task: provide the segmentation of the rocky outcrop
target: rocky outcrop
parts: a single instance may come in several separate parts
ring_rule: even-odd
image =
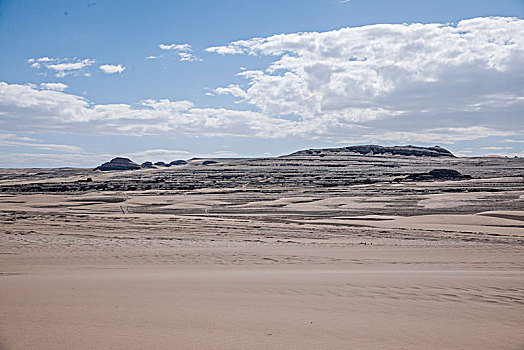
[[[132,170],[136,170],[141,168],[141,166],[127,158],[117,157],[108,162],[104,163],[95,169],[95,170],[106,171],[117,171]]]
[[[431,180],[463,180],[473,178],[469,175],[463,175],[458,171],[451,169],[435,169],[425,173],[421,173],[409,174],[406,178],[402,179],[396,179],[401,181],[404,180],[418,181]]]
[[[145,162],[140,165],[134,162],[127,158],[118,157],[113,159],[109,162],[104,163],[94,170],[109,171],[129,170],[146,169],[154,169],[158,167],[169,167],[173,165],[183,165],[188,163],[184,160],[178,160],[167,163],[160,161],[153,164],[152,162],[148,161]]]
[[[141,168],[155,168],[155,167],[152,162],[148,161],[146,162],[145,162],[141,164]]]
[[[471,178],[471,176],[469,175],[464,175],[462,174],[458,171],[450,169],[434,169],[429,172],[429,175],[433,177],[435,179],[458,179]]]
[[[357,146],[351,146],[339,148],[319,149],[314,149],[299,151],[290,155],[295,156],[299,156],[314,155],[319,156],[332,155],[357,154],[373,156],[371,155],[389,155],[412,156],[423,157],[421,156],[434,157],[455,157],[451,152],[439,146],[429,147],[422,147],[409,145],[405,146],[396,146],[388,147],[376,145],[361,145]]]

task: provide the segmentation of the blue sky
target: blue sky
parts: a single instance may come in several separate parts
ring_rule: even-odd
[[[256,156],[279,155],[305,148],[338,146],[356,143],[442,145],[461,155],[503,154],[524,156],[523,87],[523,27],[524,2],[520,0],[478,1],[424,1],[332,0],[280,1],[0,1],[0,83],[0,167],[94,166],[112,156],[126,155],[137,161],[168,161],[196,156]]]

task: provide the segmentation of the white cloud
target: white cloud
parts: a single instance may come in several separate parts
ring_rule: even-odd
[[[486,150],[510,150],[514,148],[512,147],[504,147],[494,146],[490,146],[488,147],[481,147],[481,149]]]
[[[49,69],[60,72],[66,71],[79,70],[88,66],[94,63],[94,60],[88,59],[78,61],[74,62],[59,63],[53,64],[48,64],[45,66]]]
[[[27,147],[44,150],[49,150],[63,152],[71,153],[82,152],[81,148],[76,146],[56,144],[36,143],[19,142],[13,141],[4,141],[0,140],[0,147]]]
[[[206,136],[219,135],[302,138],[345,143],[385,142],[390,143],[450,143],[490,137],[505,137],[509,140],[520,137],[518,130],[524,129],[522,83],[524,76],[524,20],[512,18],[478,18],[451,24],[375,25],[324,32],[282,34],[269,37],[237,41],[225,46],[210,48],[206,51],[224,54],[267,55],[273,58],[273,62],[259,70],[243,70],[238,75],[245,80],[245,84],[232,83],[211,91],[217,95],[228,94],[250,105],[250,110],[237,110],[222,108],[200,108],[187,101],[147,100],[140,105],[116,104],[98,105],[81,97],[57,91],[39,90],[31,86],[0,83],[0,130],[13,133],[37,131],[100,133],[127,133],[135,135],[177,134]],[[189,44],[161,44],[175,53],[192,53]]]
[[[180,61],[185,61],[192,62],[197,61],[201,61],[203,60],[199,58],[190,53],[186,52],[178,52],[179,58],[180,56]]]
[[[161,44],[160,43],[159,48],[163,50],[182,51],[188,52],[192,51],[191,46],[188,44]]]
[[[226,88],[216,88],[215,91],[217,94],[222,95],[229,94],[235,97],[242,97],[242,98],[246,97],[246,93],[239,86],[235,84],[231,84]]]
[[[98,68],[101,70],[105,73],[107,74],[111,74],[120,73],[127,69],[120,64],[116,65],[105,64],[107,65],[102,65]]]
[[[445,128],[483,127],[490,130],[524,127],[521,112],[524,108],[522,89],[524,50],[524,21],[520,19],[495,17],[464,20],[455,25],[445,24],[380,24],[322,32],[279,34],[270,37],[236,41],[224,46],[209,48],[205,51],[221,54],[271,55],[276,59],[263,70],[243,71],[237,74],[247,80],[246,86],[232,85],[215,89],[216,93],[227,93],[239,98],[272,117],[295,116],[300,121],[295,134],[310,137],[342,139],[344,134],[363,135],[361,130],[370,130],[370,134],[382,135],[386,132],[406,139],[406,132],[415,132]]]
[[[42,89],[60,91],[64,91],[67,87],[68,89],[68,85],[61,83],[41,83],[40,86]]]
[[[244,53],[243,49],[240,47],[235,46],[237,45],[230,45],[226,46],[209,47],[204,51],[216,53],[223,55],[230,54],[240,54]]]
[[[151,55],[149,56],[147,56],[146,59],[151,60],[158,59],[164,56],[161,55],[157,56]]]
[[[43,63],[56,62],[60,60],[56,58],[45,57],[41,57],[39,58],[30,58],[26,60],[28,63],[32,63],[37,62]]]
[[[40,57],[42,58],[37,58],[36,61],[41,62],[53,62],[57,60],[57,59],[46,57]]]
[[[31,58],[26,61],[31,64],[31,68],[36,69],[45,69],[55,73],[55,76],[60,78],[69,75],[77,74],[79,72],[93,64],[96,61],[92,59],[85,59],[81,60],[76,58],[74,59],[63,58],[63,59],[44,57],[38,58]]]
[[[43,143],[37,139],[21,136],[14,134],[7,134],[3,133],[5,134],[0,134],[0,147],[26,147],[43,150],[49,150],[69,153],[82,152],[81,148],[76,146],[56,144]]]
[[[39,141],[39,140],[32,138],[27,137],[14,134],[12,134],[0,133],[0,140],[5,141],[5,140],[18,141],[29,141],[27,142]]]
[[[513,135],[514,131],[500,131],[490,128],[479,126],[473,126],[471,127],[449,127],[431,128],[419,131],[384,131],[380,133],[373,129],[361,128],[358,137],[353,139],[348,138],[340,140],[343,143],[352,144],[365,142],[366,143],[381,143],[385,142],[389,143],[406,144],[412,143],[421,144],[433,144],[437,143],[450,144],[460,141],[469,141],[481,138],[497,136],[502,136]]]
[[[193,52],[191,45],[187,44],[160,44],[159,47],[160,49],[169,51],[173,51],[179,56],[179,60],[182,61],[192,62],[197,61],[201,61],[203,60],[199,58],[190,52]],[[148,56],[151,57],[157,58],[156,56]]]
[[[396,131],[394,128],[344,123],[333,117],[328,124],[325,119],[315,120],[292,120],[275,117],[260,112],[232,110],[223,108],[198,108],[188,101],[154,100],[146,100],[136,107],[125,104],[110,104],[100,105],[94,104],[82,97],[57,91],[39,90],[34,86],[0,83],[0,130],[14,133],[49,132],[70,132],[90,134],[171,135],[222,136],[228,135],[258,137],[292,137],[329,140],[347,143],[378,142],[417,143],[450,143],[492,136],[507,136],[517,134],[511,130],[499,130],[495,127],[478,126],[462,127],[443,126],[439,127],[412,126],[410,130]]]
[[[24,132],[70,132],[92,134],[111,134],[154,135],[168,134],[210,136],[228,135],[249,136],[272,136],[291,128],[293,123],[286,120],[274,119],[259,112],[230,110],[222,108],[197,108],[190,101],[146,100],[136,107],[125,104],[114,104],[96,105],[82,97],[57,91],[39,90],[31,86],[0,82],[0,130],[17,133]]]
[[[524,139],[520,140],[510,139],[507,139],[503,140],[504,142],[515,143],[524,143]]]

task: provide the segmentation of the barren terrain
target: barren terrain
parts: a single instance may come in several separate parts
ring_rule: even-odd
[[[192,160],[188,164],[166,168],[102,173],[91,169],[0,169],[0,349],[377,349],[523,349],[524,343],[524,163],[523,159],[300,154],[264,159],[234,159]],[[472,179],[413,180],[410,176],[442,168],[456,170]]]

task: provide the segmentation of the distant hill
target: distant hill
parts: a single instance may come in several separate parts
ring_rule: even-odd
[[[141,168],[141,166],[128,159],[129,158],[117,157],[108,162],[104,163],[96,168],[95,170],[106,171],[115,171],[132,170],[136,170]]]
[[[451,152],[439,146],[429,147],[422,147],[409,145],[405,146],[396,146],[388,147],[376,145],[358,145],[356,146],[351,146],[339,148],[313,149],[304,150],[292,153],[291,156],[306,156],[313,155],[317,156],[326,155],[342,155],[346,154],[351,155],[357,154],[364,155],[396,155],[407,156],[430,157],[455,157]]]

